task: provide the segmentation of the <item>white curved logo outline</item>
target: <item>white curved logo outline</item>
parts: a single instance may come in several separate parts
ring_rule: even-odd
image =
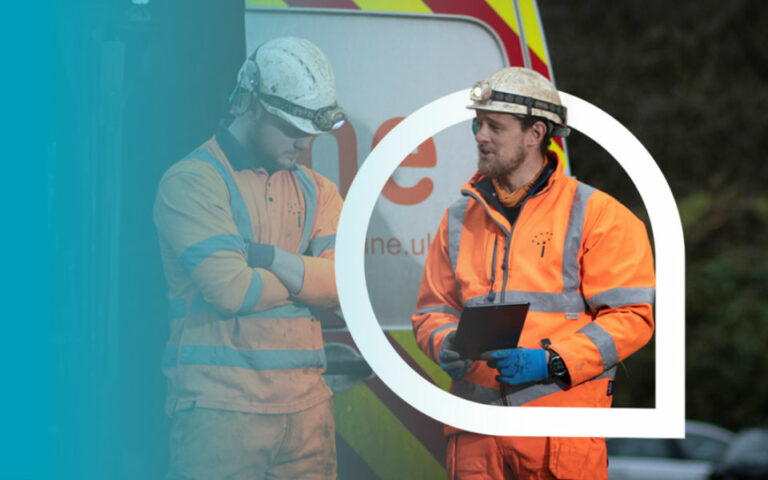
[[[358,172],[347,194],[337,230],[335,268],[340,303],[351,334],[357,346],[374,371],[389,388],[416,409],[438,421],[469,431],[492,435],[548,436],[643,437],[684,437],[685,405],[684,346],[684,247],[682,226],[673,195],[662,173],[649,153],[631,132],[605,112],[578,97],[559,92],[569,114],[569,125],[591,138],[612,155],[627,172],[639,191],[648,212],[654,235],[656,274],[656,407],[647,409],[625,408],[511,407],[484,405],[459,398],[430,383],[409,367],[388,342],[374,314],[368,294],[364,265],[364,248],[367,226],[376,201],[386,181],[405,157],[426,139],[447,128],[474,116],[474,111],[465,108],[470,92],[466,89],[442,97],[415,111],[393,129],[369,155]]]

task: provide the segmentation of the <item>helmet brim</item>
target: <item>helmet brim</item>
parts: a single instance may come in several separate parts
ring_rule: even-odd
[[[474,103],[466,106],[465,108],[473,110],[489,111],[489,112],[528,116],[527,106],[496,102],[488,102],[483,104],[478,104]],[[545,111],[534,108],[531,116],[545,119],[551,122],[554,126],[550,134],[554,137],[567,137],[570,132],[570,128],[561,124],[558,117],[550,112]]]
[[[259,102],[266,111],[284,120],[295,127],[309,135],[316,135],[326,133],[315,126],[312,120],[289,114],[273,106],[268,104],[262,100]]]

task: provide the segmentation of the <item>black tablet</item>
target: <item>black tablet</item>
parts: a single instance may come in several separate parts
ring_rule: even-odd
[[[455,339],[455,345],[462,358],[478,360],[481,353],[493,350],[517,347],[518,342],[530,304],[524,303],[522,304],[491,304],[465,307],[461,315]]]

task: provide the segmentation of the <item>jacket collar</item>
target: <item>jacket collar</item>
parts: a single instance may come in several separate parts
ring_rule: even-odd
[[[462,195],[472,197],[482,205],[488,215],[507,233],[511,231],[511,226],[505,216],[495,208],[488,204],[481,191],[477,188],[477,184],[488,177],[476,172],[467,183],[463,185],[461,191]],[[535,187],[528,198],[540,196],[548,191],[561,178],[565,175],[562,165],[553,151],[547,151],[547,160],[556,167],[548,176],[547,180],[543,185]],[[545,175],[549,173],[548,168],[543,174]],[[527,200],[523,200],[522,205]]]
[[[219,124],[215,136],[216,141],[232,167],[235,171],[258,167],[250,161],[244,148],[227,129],[232,120],[222,120]]]
[[[553,184],[560,178],[565,175],[563,167],[556,154],[550,150],[547,153],[547,160],[551,163],[555,165],[555,169],[549,176],[546,182],[541,186],[534,189],[530,196],[537,196],[550,189]],[[461,191],[463,195],[467,195],[466,192],[473,191],[478,196],[483,197],[477,189],[475,185],[486,177],[478,172],[475,172],[468,182],[462,186]]]

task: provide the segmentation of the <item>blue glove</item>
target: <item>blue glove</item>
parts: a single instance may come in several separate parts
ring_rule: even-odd
[[[275,247],[272,245],[257,243],[253,243],[246,240],[247,260],[248,266],[252,268],[269,268],[273,263],[275,255]]]
[[[445,338],[439,350],[439,355],[440,367],[454,380],[459,380],[465,376],[469,371],[472,364],[472,360],[466,359],[461,359],[460,354],[455,350],[455,346],[453,342],[456,331],[452,330]]]
[[[515,385],[524,383],[545,381],[549,378],[546,350],[539,349],[515,348],[511,349],[498,350],[482,353],[481,359],[486,360],[489,367],[498,369],[500,375],[495,378],[500,382],[511,385]]]

